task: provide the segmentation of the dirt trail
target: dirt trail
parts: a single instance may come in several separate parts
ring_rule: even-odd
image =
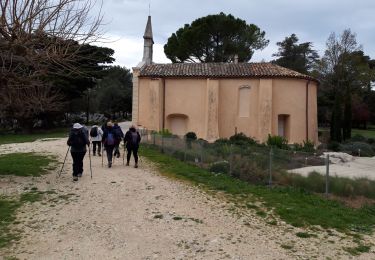
[[[15,227],[23,230],[23,237],[18,244],[0,252],[0,256],[10,255],[22,259],[297,259],[304,259],[349,258],[348,254],[342,250],[342,246],[351,244],[339,235],[328,238],[333,241],[328,243],[323,234],[317,237],[305,239],[296,237],[295,233],[301,230],[289,226],[279,221],[277,226],[266,224],[265,220],[250,211],[237,215],[232,213],[233,204],[222,201],[187,184],[161,176],[143,159],[140,164],[141,168],[124,167],[121,160],[116,160],[112,169],[101,167],[101,157],[92,157],[93,180],[89,174],[89,162],[87,154],[84,163],[85,172],[79,182],[73,184],[71,174],[71,157],[68,158],[64,173],[58,179],[54,173],[37,178],[0,178],[0,188],[2,193],[12,194],[22,191],[25,186],[34,186],[41,190],[55,190],[60,199],[37,202],[26,206],[20,210],[18,218],[21,223]],[[0,154],[10,152],[36,152],[57,154],[62,163],[66,152],[65,138],[48,141],[40,141],[29,143],[4,145],[0,146]],[[375,258],[375,252],[361,255],[363,259]]]

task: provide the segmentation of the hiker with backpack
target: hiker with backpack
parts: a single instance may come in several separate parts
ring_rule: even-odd
[[[116,143],[120,141],[117,140],[121,140],[121,139],[113,128],[113,123],[109,121],[105,130],[104,131],[102,139],[102,142],[106,151],[108,162],[108,167],[110,168],[112,167],[112,163],[113,153],[115,146]]]
[[[141,140],[140,134],[139,133],[134,125],[132,125],[126,133],[124,139],[124,145],[126,145],[127,151],[127,161],[126,166],[129,166],[131,155],[133,153],[135,163],[134,167],[137,168],[138,168],[138,154],[139,144]]]
[[[119,123],[115,122],[113,128],[116,133],[117,137],[119,137],[116,141],[114,151],[114,157],[115,155],[118,159],[120,157],[120,153],[119,146],[121,142],[121,141],[124,137],[124,136],[123,132],[121,128],[118,124]]]
[[[82,177],[83,171],[83,160],[87,150],[86,149],[86,145],[89,147],[90,144],[87,133],[83,126],[79,123],[75,123],[69,134],[69,137],[67,141],[67,145],[70,146],[72,159],[73,159],[73,181],[78,181],[78,177]]]
[[[96,148],[98,148],[98,156],[101,156],[101,145],[103,133],[102,129],[97,125],[93,125],[90,131],[91,143],[92,141],[93,149],[93,156],[97,155],[96,154]]]

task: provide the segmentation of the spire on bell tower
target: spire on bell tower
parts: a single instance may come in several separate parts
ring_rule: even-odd
[[[144,37],[144,49],[142,63],[146,64],[144,65],[152,64],[153,50],[153,43],[154,45],[152,30],[151,20],[151,16],[149,14],[148,18],[144,34],[143,39]]]

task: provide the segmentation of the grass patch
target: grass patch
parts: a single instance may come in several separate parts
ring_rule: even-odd
[[[35,141],[39,139],[50,138],[58,138],[67,137],[69,130],[66,128],[56,128],[58,129],[54,129],[46,131],[36,133],[28,134],[0,134],[0,145],[3,144],[16,143],[31,142]]]
[[[219,175],[212,174],[208,171],[183,162],[161,153],[150,147],[143,145],[140,153],[156,164],[161,173],[171,177],[186,180],[198,185],[208,190],[212,190],[221,191],[227,194],[237,196],[242,200],[248,195],[252,195],[263,201],[265,206],[270,209],[274,209],[274,212],[283,220],[291,225],[301,227],[306,226],[319,225],[326,229],[333,228],[340,231],[371,232],[375,224],[375,206],[366,206],[359,209],[354,209],[347,207],[341,203],[336,201],[327,200],[319,196],[300,189],[289,187],[278,187],[270,189],[264,186],[256,186],[223,174]]]
[[[299,232],[295,234],[297,235],[296,236],[301,238],[305,238],[316,237],[316,235],[314,234],[309,233],[305,232]]]
[[[359,135],[361,135],[367,138],[375,138],[375,130],[370,130],[356,129],[352,129],[352,136]]]
[[[371,246],[366,245],[362,244],[358,244],[358,246],[354,247],[346,247],[343,249],[352,255],[355,256],[360,255],[360,254],[369,252],[371,248]]]
[[[16,213],[17,209],[27,202],[32,203],[41,200],[43,196],[43,192],[36,191],[28,192],[22,194],[19,199],[12,198],[8,197],[0,196],[0,249],[6,246],[10,243],[19,239],[20,237],[18,233],[13,232],[9,229],[9,225],[16,224]]]
[[[58,162],[54,158],[50,156],[40,155],[32,153],[13,153],[0,156],[0,175],[4,175],[27,176],[40,176],[47,173],[48,171],[46,168],[52,163]]]

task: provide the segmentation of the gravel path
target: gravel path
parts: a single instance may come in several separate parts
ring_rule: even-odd
[[[235,211],[232,203],[223,201],[218,195],[214,196],[203,192],[197,188],[185,183],[167,178],[155,172],[152,166],[143,159],[140,164],[140,168],[124,167],[121,160],[116,160],[112,169],[101,167],[101,157],[92,157],[93,180],[89,174],[89,159],[85,156],[84,175],[77,184],[71,181],[71,158],[69,155],[66,166],[61,178],[56,178],[56,173],[37,178],[26,178],[8,177],[0,179],[0,191],[9,195],[21,192],[26,187],[36,187],[40,190],[54,190],[56,194],[47,195],[48,199],[24,206],[18,215],[19,224],[14,227],[22,230],[24,235],[19,243],[0,252],[0,256],[14,256],[20,259],[305,259],[350,258],[349,254],[342,250],[342,246],[353,246],[352,241],[343,234],[337,233],[327,238],[326,232],[320,230],[316,237],[305,239],[296,236],[296,232],[305,231],[290,226],[279,220],[276,226],[268,224],[252,210]],[[4,145],[0,146],[0,154],[11,152],[27,152],[31,151],[56,154],[62,162],[67,149],[64,139],[49,140],[30,143]],[[361,254],[362,259],[375,259],[375,254],[372,250],[369,254]],[[375,242],[373,237],[367,237],[371,243]]]

